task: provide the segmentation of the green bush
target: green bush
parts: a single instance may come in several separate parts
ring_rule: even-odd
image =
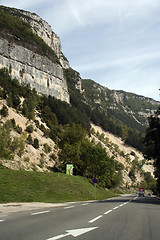
[[[27,126],[26,129],[26,130],[28,133],[32,133],[34,129],[33,128],[33,124],[32,126],[31,124]]]
[[[27,140],[28,143],[32,145],[33,143],[32,137],[31,134],[29,134],[26,140]]]
[[[44,144],[44,149],[45,153],[50,153],[51,152],[51,148],[48,144]]]
[[[8,109],[6,105],[3,105],[2,109],[0,111],[1,116],[3,117],[7,117],[8,115]]]
[[[39,140],[36,138],[35,138],[33,143],[33,147],[37,149],[39,148]]]

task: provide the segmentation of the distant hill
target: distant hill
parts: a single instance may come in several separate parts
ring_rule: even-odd
[[[79,73],[78,73],[72,69],[65,69],[65,75],[68,83],[71,102],[72,105],[87,115],[93,123],[97,125],[102,127],[106,131],[108,131],[122,138],[125,142],[125,143],[133,146],[143,152],[143,145],[142,140],[147,124],[147,119],[159,106],[160,102],[153,100],[153,99],[142,96],[136,94],[123,91],[111,90],[106,87],[104,87],[97,83],[92,80],[81,79]]]

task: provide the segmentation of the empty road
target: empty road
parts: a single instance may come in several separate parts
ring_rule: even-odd
[[[160,228],[159,224],[160,220],[160,200],[153,197],[145,196],[147,197],[138,197],[135,195],[130,195],[102,201],[70,203],[65,206],[42,208],[39,210],[20,212],[0,216],[0,240],[54,240],[58,239],[67,240],[123,240],[160,240]]]

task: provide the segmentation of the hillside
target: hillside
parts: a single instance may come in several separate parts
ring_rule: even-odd
[[[102,144],[104,148],[105,147],[107,152],[109,153],[110,157],[114,157],[115,160],[123,164],[124,167],[123,172],[123,178],[124,184],[128,185],[132,185],[132,180],[129,176],[129,173],[133,167],[135,168],[135,172],[136,182],[139,183],[144,179],[142,172],[150,172],[153,177],[154,177],[154,171],[153,162],[151,159],[150,161],[146,160],[141,152],[134,148],[130,146],[126,145],[122,139],[108,132],[105,132],[102,128],[92,124],[93,133],[91,136],[91,140],[92,142],[94,138],[94,142]]]
[[[149,162],[144,159],[142,154],[143,148],[143,140],[147,124],[147,117],[151,115],[159,106],[159,102],[153,100],[133,93],[128,93],[123,91],[111,90],[98,84],[92,80],[81,79],[80,73],[70,68],[68,61],[62,53],[60,39],[52,30],[50,26],[45,21],[35,14],[16,9],[12,9],[0,6],[0,46],[0,112],[1,116],[0,133],[1,148],[0,155],[2,165],[15,170],[19,170],[43,172],[55,171],[65,173],[67,163],[74,164],[74,174],[90,179],[96,176],[99,180],[99,185],[106,188],[127,187],[143,184],[149,188],[155,187],[155,180],[153,179],[153,170],[152,161]],[[148,175],[145,171],[151,173],[152,175]]]
[[[21,10],[1,6],[0,9],[1,13],[0,30],[0,68],[5,67],[7,68],[12,78],[16,78],[21,83],[29,84],[33,90],[34,87],[38,93],[53,96],[56,98],[71,104],[75,108],[84,115],[90,119],[90,121],[115,135],[119,136],[128,144],[143,151],[142,139],[147,125],[147,117],[151,114],[158,108],[159,102],[155,101],[152,99],[137,95],[133,93],[128,93],[123,91],[111,90],[98,84],[92,80],[81,79],[80,73],[70,68],[68,61],[62,52],[60,39],[52,30],[48,23],[35,14]]]
[[[0,162],[5,167],[15,170],[35,171],[42,172],[48,172],[53,171],[56,161],[54,161],[58,159],[58,153],[59,149],[55,142],[51,138],[45,137],[44,133],[38,128],[33,120],[29,120],[21,114],[17,113],[15,109],[8,107],[8,116],[2,119],[1,117],[1,123],[13,119],[15,120],[15,124],[21,128],[22,128],[22,134],[12,129],[11,136],[14,137],[22,138],[25,143],[25,147],[22,156],[20,156],[17,154],[14,155],[14,159],[1,159]],[[144,178],[142,172],[150,172],[154,177],[153,172],[154,174],[153,162],[145,160],[142,154],[138,151],[132,147],[128,146],[119,138],[108,132],[105,132],[102,128],[95,125],[91,123],[91,134],[90,141],[96,144],[101,144],[106,150],[110,157],[114,158],[117,162],[121,163],[123,167],[122,171],[123,181],[123,186],[131,186],[133,183],[133,179],[128,176],[132,168],[136,165],[135,174],[134,184],[140,183]],[[28,143],[27,138],[29,134],[26,130],[28,125],[33,125],[33,132],[31,133],[32,139],[38,138],[39,144],[39,148],[37,149],[32,145]],[[45,123],[37,116],[35,120],[45,125]],[[0,110],[5,103],[6,105],[6,101],[2,100],[0,102]],[[44,147],[47,146],[48,150]]]
[[[160,102],[154,100],[146,97],[137,95],[133,93],[124,92],[124,91],[111,90],[106,87],[104,87],[97,83],[92,80],[81,79],[80,74],[73,69],[69,68],[64,70],[65,76],[67,80],[70,96],[71,105],[85,113],[94,124],[102,127],[104,131],[108,131],[115,135],[121,137],[125,143],[134,147],[143,152],[143,145],[142,140],[145,133],[146,127],[148,122],[147,118],[156,110],[158,109]]]
[[[56,144],[49,138],[45,137],[43,132],[38,128],[37,129],[36,124],[25,117],[21,114],[19,114],[12,108],[8,108],[8,116],[4,119],[1,121],[5,122],[8,120],[14,119],[15,121],[15,125],[22,129],[22,133],[19,133],[13,129],[10,136],[19,138],[25,141],[25,146],[22,157],[17,154],[14,155],[14,159],[1,159],[0,161],[2,165],[8,168],[16,170],[37,171],[43,172],[48,171],[53,168],[55,163],[54,159],[57,154],[57,150],[55,146]],[[33,125],[33,131],[31,134],[33,139],[38,139],[39,143],[39,148],[37,149],[27,142],[27,138],[29,134],[25,131],[28,125]],[[6,102],[1,100],[0,103],[0,107],[1,109],[4,103]],[[40,119],[41,118],[36,117],[36,120],[42,123]],[[50,149],[49,151],[45,148],[46,146]]]

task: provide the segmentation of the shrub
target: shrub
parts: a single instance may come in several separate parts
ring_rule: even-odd
[[[31,124],[26,127],[26,131],[29,133],[32,133],[33,131],[33,126]]]
[[[33,142],[31,134],[29,134],[27,138],[28,139],[26,139],[29,144],[33,144]]]
[[[0,111],[1,116],[3,117],[7,117],[8,115],[8,109],[6,105],[3,105],[2,109]]]
[[[45,153],[50,153],[51,152],[51,148],[48,144],[44,144],[44,149]]]
[[[33,143],[33,147],[37,149],[39,148],[39,140],[36,138],[35,138]]]

